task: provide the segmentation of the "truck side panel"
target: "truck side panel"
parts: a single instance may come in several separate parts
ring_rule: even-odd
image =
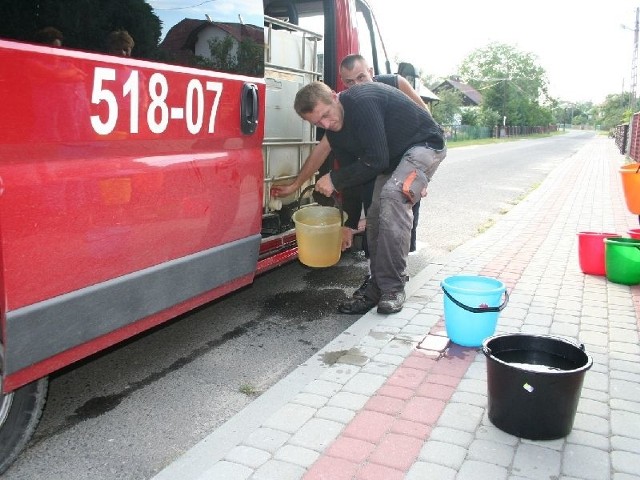
[[[262,121],[253,135],[242,133],[240,107],[245,83],[254,86],[259,98],[264,99],[265,89],[262,79],[17,43],[0,41],[0,97],[9,115],[0,116],[0,131],[8,132],[0,146],[0,229],[3,271],[1,279],[5,306],[3,324],[5,387],[11,384],[11,375],[49,357],[116,331],[199,296],[210,297],[212,292],[234,281],[236,287],[252,282],[259,252],[263,194]],[[20,97],[10,92],[28,92]]]
[[[29,3],[21,4],[26,17],[44,15],[38,22],[60,25],[69,33],[69,49],[0,39],[0,100],[4,109],[0,121],[0,345],[3,392],[7,392],[249,283],[255,275],[297,258],[292,216],[298,194],[272,203],[269,187],[293,180],[317,140],[314,129],[290,109],[297,90],[310,81],[321,80],[341,91],[336,69],[342,56],[359,50],[356,11],[369,8],[363,0],[302,0],[287,2],[264,0],[228,1],[207,5],[207,16],[196,4],[191,11],[164,12],[163,24],[172,25],[161,42],[146,51],[146,56],[182,66],[87,52],[101,48],[90,40],[94,32],[75,28],[85,13],[53,9],[49,18]],[[34,40],[22,27],[15,38]],[[297,23],[308,16],[308,28]],[[273,15],[264,16],[260,4]]]

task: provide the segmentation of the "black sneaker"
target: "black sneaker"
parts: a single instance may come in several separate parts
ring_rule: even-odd
[[[360,298],[364,297],[364,294],[370,281],[371,277],[370,275],[366,275],[365,279],[361,286],[353,293],[352,297],[355,298]]]
[[[367,312],[375,306],[376,306],[377,302],[363,296],[349,299],[339,305],[338,309],[341,313],[350,314],[363,314]]]
[[[399,292],[382,294],[381,298],[378,304],[377,313],[389,314],[396,313],[402,310],[404,301],[406,299],[404,291]]]

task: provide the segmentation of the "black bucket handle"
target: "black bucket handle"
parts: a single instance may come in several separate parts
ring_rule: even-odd
[[[340,223],[341,227],[344,226],[344,221],[343,208],[342,203],[339,198],[336,191],[335,191],[330,195],[334,202],[334,205],[339,209],[340,215]],[[299,210],[301,207],[301,201],[305,194],[315,189],[315,184],[311,184],[303,189],[297,201],[297,207],[293,210]]]
[[[572,338],[562,336],[554,335],[543,335],[545,337],[553,339],[567,343],[577,348],[586,353],[585,349],[585,345],[582,343],[578,343],[574,342]],[[483,353],[487,356],[492,356],[493,354],[491,348],[487,345],[492,340],[499,337],[510,335],[510,336],[517,335],[526,335],[518,333],[514,334],[503,333],[489,337],[483,341],[482,350],[483,348]]]
[[[503,303],[499,306],[495,307],[472,307],[464,304],[457,300],[446,290],[444,286],[440,286],[445,294],[454,304],[463,309],[473,313],[494,313],[502,311],[506,306],[508,304],[509,296],[508,292],[505,290],[504,294],[505,298]]]

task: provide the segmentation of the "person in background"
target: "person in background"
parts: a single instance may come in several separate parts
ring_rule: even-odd
[[[63,36],[62,32],[54,27],[48,26],[50,27],[45,27],[37,31],[34,35],[34,40],[38,43],[49,45],[55,47],[61,47],[63,43]]]
[[[355,85],[372,81],[380,82],[399,89],[415,102],[418,105],[428,110],[427,106],[422,99],[408,81],[402,76],[398,74],[389,74],[373,75],[373,68],[369,67],[364,57],[359,54],[352,54],[345,57],[342,61],[340,67],[340,73],[342,81],[348,88]],[[371,201],[371,197],[373,189],[373,181],[362,186],[360,206],[364,207],[365,216]],[[416,250],[416,233],[419,215],[420,200],[413,207],[413,224],[409,251],[412,252]]]
[[[116,30],[109,33],[106,40],[106,49],[109,54],[127,57],[131,57],[132,51],[135,45],[135,43],[131,35],[125,30]]]
[[[366,286],[362,296],[355,296],[339,305],[339,312],[351,314],[363,314],[377,305],[377,312],[386,314],[400,312],[405,301],[404,280],[413,217],[412,206],[426,194],[428,184],[439,165],[446,155],[446,146],[441,127],[435,122],[427,109],[420,107],[397,89],[378,82],[369,82],[354,86],[338,95],[322,82],[312,82],[301,89],[295,97],[294,108],[300,117],[314,125],[325,129],[329,146],[340,160],[340,168],[331,170],[316,181],[315,190],[328,197],[334,192],[370,181],[375,178],[371,204],[368,211],[366,232],[370,256],[371,279]]]
[[[90,101],[87,97],[86,83],[88,74],[63,55],[51,55],[47,60],[41,59],[36,59],[29,61],[30,77],[32,84],[31,93],[34,115],[34,136],[41,141],[73,141],[92,134],[91,126],[88,120],[90,116],[89,109]],[[63,33],[55,27],[48,26],[36,31],[33,35],[34,41],[58,49],[63,47]]]
[[[373,68],[369,67],[365,58],[359,54],[350,54],[343,58],[340,65],[340,76],[347,89],[358,84],[372,82],[381,82],[399,89],[421,107],[429,109],[419,95],[405,78],[397,74],[374,75]],[[343,207],[348,216],[343,232],[343,250],[352,246],[354,233],[361,231],[360,214],[363,209],[366,216],[371,200],[373,189],[374,179],[363,184],[351,187],[342,191]],[[329,157],[331,150],[324,135],[303,164],[300,172],[291,184],[274,186],[270,193],[275,197],[285,197],[295,192],[318,171],[322,173],[330,170],[332,158]],[[416,251],[416,233],[419,215],[420,200],[413,207],[413,222],[410,241],[410,252]],[[353,296],[362,296],[370,279],[369,272],[360,287],[354,292]],[[369,257],[365,234],[364,250],[365,256]]]

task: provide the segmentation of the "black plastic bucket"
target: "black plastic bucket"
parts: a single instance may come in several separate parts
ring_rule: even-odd
[[[518,437],[536,440],[548,440],[560,438],[569,434],[572,428],[580,396],[585,373],[592,366],[593,360],[584,350],[584,345],[579,346],[564,338],[550,335],[500,334],[483,340],[482,349],[486,357],[488,390],[488,415],[491,422],[500,429]]]

